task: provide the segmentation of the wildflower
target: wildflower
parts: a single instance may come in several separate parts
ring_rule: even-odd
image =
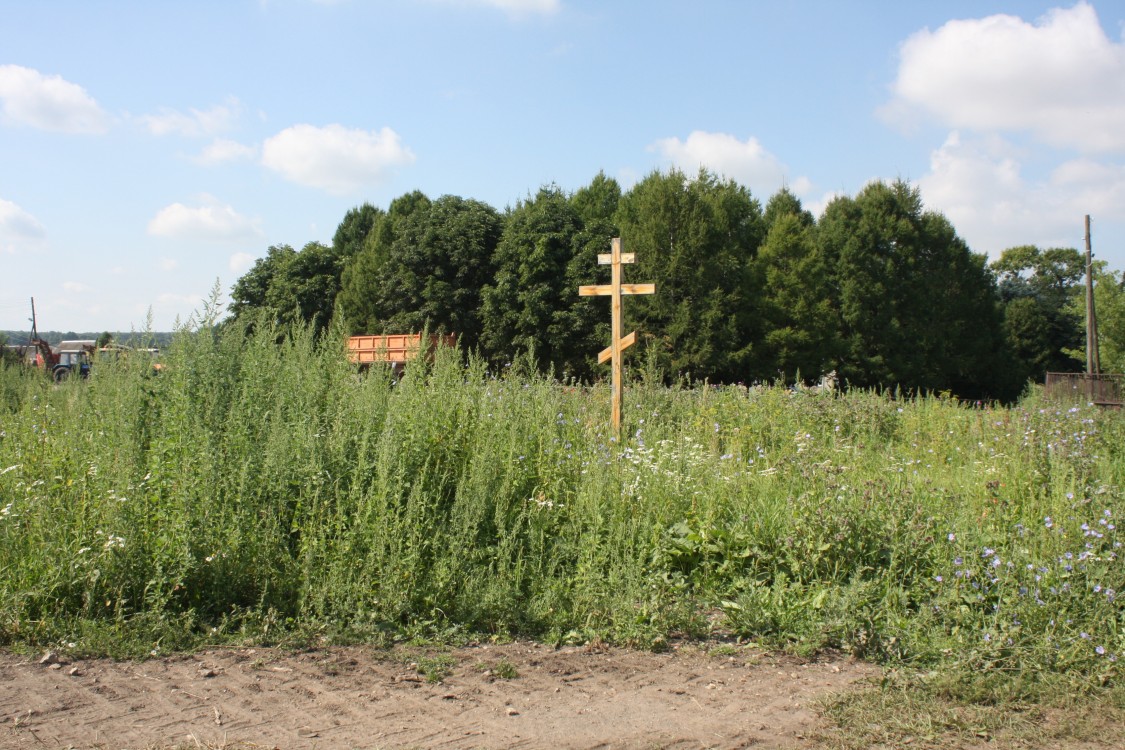
[[[1095,647],[1095,652],[1099,655],[1103,655],[1105,654],[1105,650],[1103,646],[1099,645]]]
[[[956,538],[954,532],[953,534],[952,532],[948,534],[948,541],[953,542],[954,542]]]
[[[943,576],[939,575],[934,576],[934,577],[937,582],[943,582]]]
[[[952,561],[955,566],[959,566],[963,564],[963,558],[959,556]]]

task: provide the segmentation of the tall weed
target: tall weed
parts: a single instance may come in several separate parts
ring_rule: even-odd
[[[871,658],[937,669],[967,690],[1017,673],[1028,691],[1059,674],[1091,684],[1116,681],[1125,648],[1118,593],[1125,590],[1116,525],[1123,512],[1125,430],[1121,414],[1029,399],[1015,408],[974,408],[943,398],[705,386],[666,388],[644,379],[628,388],[621,438],[607,429],[608,387],[562,384],[519,362],[497,373],[473,356],[446,349],[397,378],[390,371],[357,372],[342,355],[343,332],[280,331],[264,320],[242,329],[205,319],[177,336],[158,375],[140,361],[100,362],[90,380],[56,384],[11,367],[0,372],[0,638],[19,643],[122,643],[180,644],[239,632],[260,639],[298,632],[353,634],[462,631],[533,636],[556,641],[598,638],[657,648],[668,636],[724,633],[802,652],[837,647]]]

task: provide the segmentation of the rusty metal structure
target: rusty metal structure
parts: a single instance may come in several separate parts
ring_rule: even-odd
[[[420,356],[429,358],[437,347],[457,347],[457,338],[456,334],[438,335],[430,335],[426,341],[423,334],[362,335],[350,337],[347,342],[347,353],[349,360],[363,367],[368,367],[374,364],[387,364],[397,373],[401,373],[407,362]]]

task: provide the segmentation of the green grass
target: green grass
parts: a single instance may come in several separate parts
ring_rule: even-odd
[[[903,399],[867,392],[838,395],[776,388],[664,387],[644,376],[625,392],[625,428],[619,441],[608,428],[608,387],[560,384],[516,364],[496,374],[478,360],[443,351],[431,366],[414,365],[400,382],[378,370],[359,376],[343,357],[341,336],[319,345],[305,332],[282,338],[266,325],[251,333],[206,327],[176,337],[158,377],[142,362],[102,363],[89,380],[60,384],[11,367],[0,372],[0,642],[11,647],[59,646],[75,652],[144,655],[215,643],[377,642],[419,638],[451,643],[470,634],[531,637],[555,643],[597,640],[658,649],[671,637],[722,636],[801,653],[837,648],[897,668],[941,675],[942,693],[971,702],[1041,700],[1045,696],[1114,689],[1125,653],[1125,623],[1117,597],[1125,588],[1116,524],[1124,517],[1125,419],[1118,413],[1028,399],[1013,408],[980,408],[937,397]]]

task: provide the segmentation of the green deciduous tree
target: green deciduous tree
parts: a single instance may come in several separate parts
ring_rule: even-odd
[[[431,200],[418,190],[393,199],[387,212],[378,211],[370,228],[366,234],[361,249],[347,260],[341,275],[341,290],[337,300],[338,310],[348,323],[352,333],[373,333],[383,330],[380,315],[384,314],[377,300],[380,269],[390,253],[398,224],[417,210],[429,210]]]
[[[1014,397],[994,287],[983,257],[973,254],[942,215],[924,211],[918,190],[901,181],[869,184],[855,198],[841,197],[829,204],[819,225],[821,247],[831,267],[832,285],[838,301],[842,355],[840,374],[847,382],[864,387],[899,387],[919,391],[951,391],[966,397]]]
[[[504,232],[494,255],[495,279],[482,290],[482,348],[495,360],[510,360],[521,353],[533,352],[541,367],[553,367],[556,373],[583,377],[589,374],[586,360],[596,356],[597,313],[591,299],[578,296],[577,287],[593,277],[597,251],[586,247],[590,240],[574,203],[555,186],[542,188],[534,198],[520,203],[506,216]],[[599,239],[608,247],[609,237],[604,236]]]
[[[230,310],[237,318],[252,310],[261,310],[279,325],[310,324],[318,331],[324,330],[331,321],[338,292],[342,261],[333,248],[316,242],[310,242],[298,253],[287,245],[269,247],[266,257],[257,260],[252,268],[236,282],[232,290]]]
[[[236,281],[231,292],[231,303],[228,310],[237,318],[251,310],[266,308],[270,288],[276,278],[283,276],[287,271],[287,267],[296,253],[290,245],[276,245],[268,248],[266,256],[256,260],[251,269]]]
[[[622,192],[619,183],[615,180],[606,176],[603,172],[599,172],[593,179],[590,184],[577,190],[571,198],[571,204],[583,223],[588,225],[599,221],[604,222],[612,222],[622,196]]]
[[[763,217],[767,231],[782,217],[793,216],[797,218],[799,224],[804,227],[810,227],[815,225],[815,219],[811,212],[804,208],[799,198],[787,188],[782,188],[770,198],[764,211]]]
[[[756,379],[771,380],[780,378],[792,383],[798,373],[807,381],[836,367],[838,356],[836,349],[838,317],[829,288],[829,267],[815,237],[816,227],[811,214],[803,209],[798,199],[787,191],[781,191],[768,202],[765,215],[769,231],[753,265],[763,336],[762,345],[753,358],[752,371]]]
[[[1007,249],[990,267],[997,274],[1007,336],[1024,379],[1030,378],[1042,382],[1047,371],[1066,372],[1084,369],[1084,357],[1077,358],[1067,352],[1084,347],[1084,305],[1079,309],[1072,301],[1082,294],[1080,282],[1084,275],[1084,259],[1077,250],[1069,248],[1053,248],[1042,250],[1034,246],[1020,246]]]
[[[1095,275],[1095,302],[1100,346],[1099,351],[1102,372],[1110,373],[1125,373],[1125,273],[1105,270]]]
[[[370,292],[372,333],[393,333],[416,332],[426,328],[457,333],[467,346],[476,346],[481,328],[479,314],[481,289],[493,279],[492,257],[502,232],[503,219],[495,209],[482,202],[444,195],[431,203],[423,201],[395,222],[389,247],[377,266]]]
[[[616,217],[626,252],[636,252],[637,264],[628,270],[628,279],[657,284],[655,296],[631,299],[625,308],[626,332],[636,326],[653,350],[658,365],[672,378],[681,374],[731,382],[746,379],[755,335],[754,297],[749,265],[766,234],[760,205],[744,187],[703,170],[693,179],[674,169],[666,173],[653,172],[622,197]]]
[[[349,210],[339,225],[333,237],[332,246],[334,251],[338,256],[346,261],[359,253],[362,249],[368,236],[380,218],[384,215],[383,211],[369,203],[365,203],[360,206]]]
[[[1093,261],[1094,297],[1098,334],[1100,368],[1102,373],[1125,373],[1125,276],[1122,272],[1109,270],[1104,261]],[[1067,305],[1069,314],[1084,322],[1086,314],[1086,300],[1083,283],[1080,291],[1075,290]],[[1083,327],[1082,345],[1077,348],[1068,348],[1064,352],[1081,364],[1080,369],[1085,370],[1086,351]]]

